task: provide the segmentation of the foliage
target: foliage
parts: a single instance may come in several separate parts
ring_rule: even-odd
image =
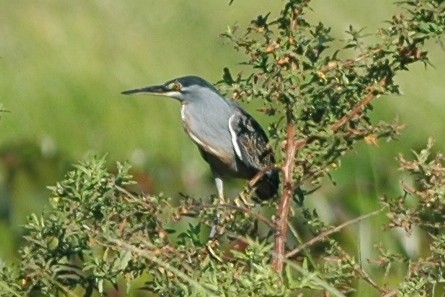
[[[146,280],[144,288],[167,296],[187,295],[192,296],[211,296],[224,292],[228,295],[257,296],[263,294],[267,296],[281,296],[289,293],[292,288],[312,286],[317,287],[316,276],[312,275],[295,280],[289,271],[287,286],[282,285],[280,278],[269,265],[272,246],[264,242],[249,241],[249,245],[244,252],[234,252],[223,257],[231,261],[215,261],[201,236],[201,224],[189,224],[187,229],[172,236],[175,230],[169,228],[179,216],[178,211],[183,214],[185,206],[176,207],[170,206],[170,199],[165,197],[135,196],[122,187],[131,183],[127,165],[117,164],[117,172],[113,175],[106,170],[105,158],[93,158],[76,166],[75,170],[68,173],[65,180],[52,187],[51,207],[41,216],[31,215],[27,224],[26,246],[21,249],[22,261],[18,272],[6,267],[2,270],[3,294],[25,295],[36,289],[46,296],[57,296],[71,292],[89,297],[94,289],[103,294],[107,284],[117,288],[120,280],[125,279],[127,291],[131,288],[131,281],[140,277]],[[195,208],[200,205],[195,200]]]
[[[401,169],[413,177],[412,183],[402,182],[404,194],[396,199],[392,200],[384,198],[383,203],[387,205],[389,209],[388,216],[390,220],[388,228],[402,228],[410,234],[414,228],[420,228],[424,230],[429,252],[426,256],[416,259],[405,259],[409,264],[405,280],[400,286],[400,292],[402,296],[412,296],[416,294],[423,296],[433,295],[440,287],[443,292],[443,281],[445,274],[445,251],[444,216],[445,198],[444,194],[445,184],[445,160],[441,152],[432,157],[432,148],[433,142],[430,138],[427,147],[418,153],[414,152],[414,160],[408,160],[400,156]]]
[[[282,190],[278,202],[264,202],[261,212],[251,202],[248,186],[232,203],[220,204],[213,198],[209,204],[185,195],[177,206],[168,197],[132,194],[127,187],[134,182],[128,172],[129,166],[118,163],[113,174],[107,168],[105,158],[93,158],[76,166],[63,181],[51,188],[50,208],[41,215],[31,215],[26,226],[25,244],[20,250],[21,261],[17,267],[4,266],[1,273],[0,295],[25,295],[35,291],[47,296],[104,294],[113,287],[124,295],[132,291],[133,285],[163,296],[301,296],[321,294],[328,296],[341,296],[355,292],[360,281],[373,288],[374,295],[391,296],[426,296],[443,293],[445,239],[443,233],[445,173],[443,155],[431,158],[431,143],[411,161],[400,156],[401,170],[413,176],[413,183],[403,181],[404,195],[396,198],[382,197],[382,208],[337,226],[331,226],[319,218],[317,211],[305,205],[306,197],[320,188],[322,180],[339,167],[341,158],[361,140],[375,146],[381,138],[393,141],[403,126],[397,122],[376,122],[370,118],[373,99],[401,93],[394,77],[417,61],[429,65],[428,55],[423,48],[427,40],[439,40],[445,30],[445,4],[437,0],[409,0],[399,2],[400,12],[378,29],[371,40],[362,29],[349,27],[347,39],[336,39],[324,23],[310,24],[304,17],[310,0],[288,0],[277,18],[270,20],[270,14],[260,15],[240,34],[238,28],[229,28],[224,36],[246,54],[245,65],[250,67],[248,73],[235,75],[227,68],[219,87],[234,99],[246,101],[259,100],[263,105],[262,111],[274,118],[268,130],[279,157],[275,170],[282,172]],[[389,219],[385,230],[389,233],[396,229],[407,233],[418,227],[429,248],[429,253],[416,259],[378,245],[379,259],[369,259],[372,269],[366,269],[354,253],[346,249],[334,234],[353,224],[384,212]],[[299,213],[312,238],[303,243],[293,223]],[[214,225],[217,218],[220,236],[211,242],[207,240],[208,227]],[[394,286],[393,279],[400,280],[403,274],[403,282]]]

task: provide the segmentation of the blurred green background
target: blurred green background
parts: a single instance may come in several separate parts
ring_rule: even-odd
[[[144,191],[150,193],[163,192],[174,197],[180,192],[205,197],[214,192],[210,172],[195,147],[182,130],[177,101],[154,97],[123,97],[119,92],[130,88],[163,82],[174,77],[189,74],[199,75],[212,82],[219,81],[224,66],[236,71],[250,71],[238,64],[243,60],[243,54],[235,51],[229,43],[218,37],[228,25],[239,24],[242,29],[257,15],[271,11],[275,17],[285,1],[237,0],[230,7],[227,1],[196,0],[192,1],[38,1],[3,1],[0,13],[0,102],[8,112],[0,113],[0,260],[15,254],[22,223],[31,212],[40,212],[46,204],[49,193],[45,186],[56,184],[73,163],[89,154],[108,155],[110,160],[129,161],[134,164],[134,173]],[[379,97],[375,102],[375,119],[391,119],[397,116],[406,127],[398,142],[380,142],[378,147],[361,144],[344,159],[342,168],[334,174],[338,186],[329,184],[307,200],[327,219],[336,222],[377,208],[377,198],[383,194],[396,195],[400,192],[396,158],[399,152],[409,153],[410,149],[423,147],[430,135],[437,140],[437,149],[444,149],[445,111],[443,102],[445,55],[442,46],[432,43],[427,46],[434,67],[415,66],[396,78],[405,96]],[[332,27],[335,36],[342,38],[349,25],[365,27],[370,34],[398,9],[389,1],[318,0],[313,2],[307,16],[313,22],[321,21]],[[364,222],[354,234],[363,238],[365,249],[359,250],[365,258],[371,246],[370,231],[374,227]],[[251,105],[243,105],[263,123],[268,120]],[[233,183],[228,193],[236,193],[238,188]]]

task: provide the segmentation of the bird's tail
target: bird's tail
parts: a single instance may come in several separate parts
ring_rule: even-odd
[[[266,200],[274,197],[276,194],[278,190],[280,181],[278,172],[276,170],[268,172],[257,182],[255,192],[259,199],[262,200]]]

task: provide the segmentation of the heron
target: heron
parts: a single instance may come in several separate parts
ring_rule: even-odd
[[[275,158],[266,134],[258,122],[248,113],[235,102],[227,99],[223,96],[219,92],[212,84],[197,76],[183,76],[168,81],[162,84],[127,90],[121,93],[125,95],[136,94],[147,94],[168,97],[178,100],[181,104],[181,117],[184,130],[197,146],[200,153],[209,166],[213,174],[219,198],[224,202],[223,177],[227,176],[251,181],[254,177],[258,180],[252,185],[257,197],[261,200],[273,198],[277,193],[279,186],[279,176],[277,170],[274,170]]]

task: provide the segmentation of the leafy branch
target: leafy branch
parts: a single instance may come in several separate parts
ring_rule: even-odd
[[[399,133],[402,126],[396,123],[371,123],[369,116],[371,101],[382,95],[399,94],[399,88],[392,79],[400,71],[407,70],[409,65],[416,62],[429,63],[426,51],[421,49],[427,40],[440,38],[444,31],[444,8],[440,1],[399,1],[405,12],[394,16],[384,27],[377,30],[378,43],[366,45],[362,30],[349,29],[350,40],[336,40],[330,33],[330,29],[321,23],[310,25],[303,17],[310,1],[289,1],[276,19],[269,21],[269,14],[259,16],[253,21],[244,34],[237,34],[235,28],[223,35],[232,41],[237,49],[242,49],[248,58],[244,63],[254,70],[244,78],[240,72],[236,81],[225,81],[228,85],[225,92],[233,94],[234,99],[248,101],[261,99],[265,106],[263,111],[272,115],[277,113],[286,119],[273,122],[270,128],[271,134],[276,140],[285,142],[281,166],[283,174],[283,192],[278,206],[275,251],[279,256],[274,263],[276,271],[281,272],[283,268],[282,257],[285,253],[285,244],[287,236],[287,220],[291,206],[290,199],[295,196],[295,190],[303,185],[304,181],[314,180],[316,184],[329,173],[329,168],[359,140],[366,140],[374,143],[381,137],[392,139]],[[334,41],[343,42],[342,46],[332,54],[326,51]],[[352,55],[357,57],[341,60],[339,56]],[[226,77],[233,77],[226,68]]]

